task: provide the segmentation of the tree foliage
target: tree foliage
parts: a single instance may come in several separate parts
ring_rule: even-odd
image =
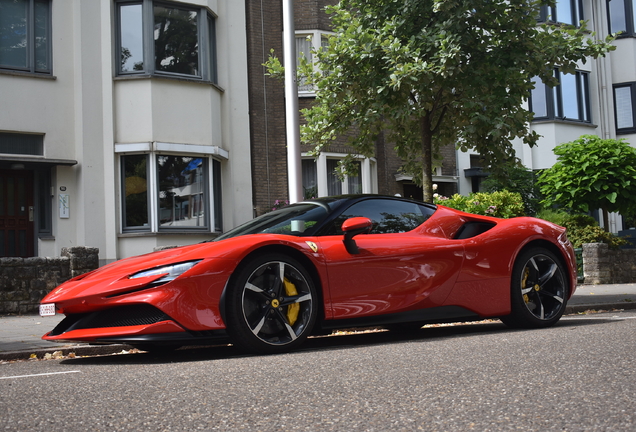
[[[544,203],[550,205],[559,205],[575,212],[586,212],[598,208],[603,209],[605,218],[607,212],[631,213],[636,209],[636,150],[623,140],[605,139],[592,135],[584,135],[578,139],[555,147],[554,152],[557,156],[557,163],[550,168],[543,171],[539,178],[541,192],[545,195]]]
[[[498,176],[491,175],[485,178],[481,185],[482,190],[487,192],[504,191],[504,190],[512,192],[519,193],[522,198],[526,215],[530,216],[534,216],[540,209],[541,194],[537,182],[536,174],[535,173],[516,161],[510,161],[499,165],[501,172]]]
[[[317,90],[316,103],[303,113],[307,123],[301,129],[302,141],[313,145],[316,154],[326,149],[337,136],[349,136],[354,152],[367,156],[373,156],[376,138],[381,131],[385,131],[400,157],[405,161],[404,171],[423,183],[425,200],[432,200],[432,163],[442,145],[459,143],[463,150],[472,148],[484,157],[490,172],[498,170],[495,162],[516,157],[510,141],[516,137],[533,146],[539,135],[528,130],[532,114],[521,107],[533,85],[529,78],[537,76],[550,85],[556,85],[553,70],[558,66],[562,72],[573,72],[577,62],[603,54],[612,48],[608,41],[595,40],[583,24],[580,28],[560,25],[538,25],[536,19],[540,5],[549,3],[543,0],[342,0],[338,5],[328,8],[335,35],[323,49],[316,53],[321,71],[312,75],[311,65],[301,65],[300,69]],[[281,69],[279,60],[272,56],[268,63],[270,74],[280,74]],[[344,159],[345,170],[351,159]]]

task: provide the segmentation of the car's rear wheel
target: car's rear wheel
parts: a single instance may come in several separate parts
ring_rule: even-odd
[[[309,273],[297,260],[282,254],[267,254],[258,256],[238,268],[227,294],[227,331],[234,345],[248,352],[263,353],[275,353],[288,351],[302,343],[311,332],[316,320],[318,303],[315,285]]]
[[[511,281],[511,314],[501,319],[507,326],[522,328],[535,328],[548,327],[555,324],[561,317],[566,307],[568,292],[568,279],[561,260],[546,248],[533,248],[521,253],[514,265]]]

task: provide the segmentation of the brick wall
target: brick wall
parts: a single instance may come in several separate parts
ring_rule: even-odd
[[[609,249],[608,245],[604,243],[583,244],[583,268],[585,280],[584,284],[603,284],[632,283],[636,283],[636,249],[621,249],[617,250]]]
[[[0,314],[17,313],[15,314],[33,313],[37,312],[40,300],[49,292],[62,283],[74,277],[97,268],[99,264],[98,249],[82,247],[62,248],[62,256],[53,258],[43,257],[21,258],[0,258]]]

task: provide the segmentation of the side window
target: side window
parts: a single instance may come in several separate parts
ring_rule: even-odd
[[[369,199],[354,204],[342,213],[339,217],[335,219],[326,235],[339,235],[343,233],[341,227],[344,221],[352,217],[366,217],[372,220],[373,226],[371,233],[375,234],[392,233],[398,233],[410,231],[416,228],[429,218],[433,214],[434,209],[411,202],[386,199]]]

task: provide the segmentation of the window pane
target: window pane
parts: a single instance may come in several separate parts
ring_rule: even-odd
[[[218,83],[217,70],[216,40],[216,28],[215,21],[214,17],[208,15],[207,19],[208,21],[208,28],[209,36],[208,34],[209,52],[209,58],[210,80],[214,83]]]
[[[307,36],[298,36],[295,38],[296,46],[296,53],[299,63],[301,58],[306,58],[310,63],[312,60],[312,52],[311,54],[312,44],[311,39],[308,39]],[[314,91],[313,86],[306,84],[306,79],[303,75],[298,82],[298,91]]]
[[[557,21],[561,23],[570,24],[574,24],[572,17],[572,0],[556,0],[556,7]]]
[[[576,75],[570,74],[566,74],[560,73],[560,81],[561,99],[563,110],[562,116],[571,119],[580,119],[578,103],[576,79]]]
[[[43,155],[43,135],[29,134],[6,133],[0,132],[0,153],[31,155]]]
[[[28,0],[0,0],[0,65],[7,67],[19,68],[24,69],[29,67],[28,60],[27,32]]]
[[[303,193],[304,199],[309,199],[318,197],[317,182],[317,167],[315,161],[312,159],[302,159],[302,179]]]
[[[615,33],[627,30],[626,26],[625,5],[625,0],[610,0],[609,3],[610,25],[610,33]]]
[[[217,160],[213,160],[212,164],[213,168],[213,189],[214,211],[214,230],[222,233],[223,229],[222,196],[221,168],[221,162]]]
[[[154,13],[155,71],[192,75],[199,75],[198,12],[160,6],[154,6]]]
[[[295,38],[296,44],[296,54],[298,59],[305,57],[308,61],[312,61],[312,55],[311,50],[312,46],[311,39],[306,36],[298,36]]]
[[[37,0],[35,3],[35,11],[34,15],[35,19],[35,45],[34,49],[35,55],[35,69],[38,71],[50,71],[49,48],[49,35],[50,31],[49,27],[50,23],[50,10],[49,12],[50,4],[48,0]]]
[[[579,80],[579,90],[580,106],[582,111],[580,114],[580,119],[586,121],[591,121],[590,117],[588,100],[589,92],[589,82],[587,73],[577,73]]]
[[[142,4],[120,5],[120,39],[121,43],[120,52],[120,60],[121,72],[144,71],[143,50],[143,35]]]
[[[358,194],[362,193],[362,183],[361,166],[361,162],[355,162],[358,168],[356,176],[347,176],[348,188],[348,194]]]
[[[372,199],[359,202],[353,205],[334,220],[334,224],[329,230],[329,235],[338,234],[342,234],[341,225],[347,219],[353,217],[366,217],[372,220],[373,226],[371,233],[375,234],[386,233],[395,233],[406,232],[414,229],[425,221],[433,213],[429,208],[412,203],[403,201],[380,199]]]
[[[619,87],[614,89],[617,127],[618,129],[629,128],[634,128],[631,87]]]
[[[328,192],[328,196],[338,195],[342,194],[342,182],[336,174],[336,170],[338,169],[338,160],[332,159],[327,159],[327,170]]]
[[[206,167],[204,159],[185,156],[157,156],[157,164],[159,191],[159,227],[206,227],[205,210],[208,206],[206,192]]]
[[[546,87],[543,83],[539,77],[533,77],[532,81],[535,87],[531,91],[531,108],[536,118],[547,117],[548,114],[547,109],[546,91]]]
[[[123,192],[125,197],[124,206],[124,228],[139,227],[149,227],[148,210],[148,206],[147,155],[129,155],[127,156],[122,156],[123,184]]]

